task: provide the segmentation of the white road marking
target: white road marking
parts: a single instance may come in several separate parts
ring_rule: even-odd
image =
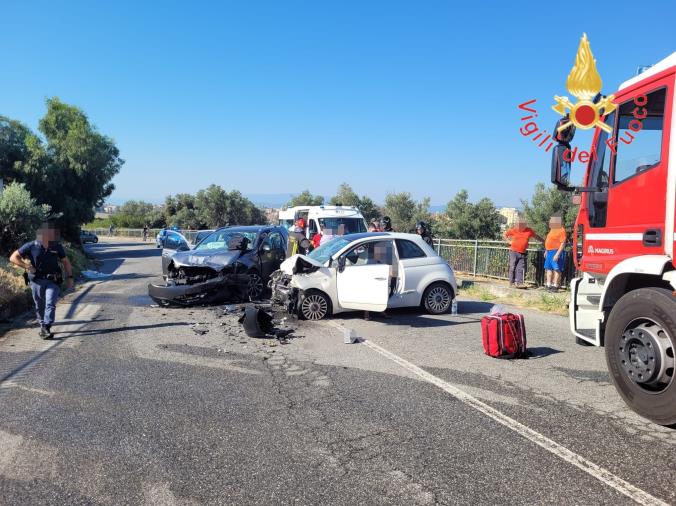
[[[508,416],[460,389],[429,373],[421,368],[376,344],[365,339],[361,339],[361,343],[404,368],[422,379],[440,388],[462,402],[468,405],[565,461],[625,495],[636,502],[643,505],[668,506],[667,503],[649,494],[587,459]],[[343,326],[335,322],[328,322],[334,327],[343,330]]]
[[[54,391],[49,391],[27,386],[16,383],[12,381],[7,381],[0,384],[0,389],[15,388],[33,393],[37,393],[38,394],[52,397],[55,393]]]

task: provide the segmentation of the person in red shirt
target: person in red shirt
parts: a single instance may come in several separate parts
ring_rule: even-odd
[[[321,231],[315,234],[312,238],[313,249],[315,249],[319,247],[320,246],[324,231],[324,226],[320,224]]]
[[[509,278],[510,286],[516,285],[517,288],[525,289],[526,286],[524,282],[525,278],[527,257],[527,251],[531,237],[541,242],[545,241],[533,230],[527,226],[526,221],[522,218],[518,218],[515,227],[508,229],[504,234],[504,239],[510,244],[509,259]]]

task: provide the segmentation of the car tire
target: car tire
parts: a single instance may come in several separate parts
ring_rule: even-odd
[[[262,277],[260,275],[257,271],[250,271],[249,274],[249,280],[247,288],[247,295],[250,300],[259,300],[263,294],[265,288]]]
[[[95,244],[98,243],[99,239],[98,238],[94,238],[96,239],[93,239],[93,243]]]
[[[674,378],[676,343],[676,298],[670,289],[652,287],[633,290],[622,296],[614,306],[609,316],[604,335],[606,360],[611,378],[618,392],[630,408],[640,415],[657,424],[664,425],[676,425],[676,382]]]
[[[452,288],[446,282],[436,282],[428,286],[423,295],[422,302],[426,311],[431,314],[444,314],[450,310],[454,296]]]
[[[325,294],[318,290],[308,290],[301,295],[298,305],[298,314],[300,318],[307,320],[311,320],[315,321],[320,320],[332,314],[332,307],[330,298]]]

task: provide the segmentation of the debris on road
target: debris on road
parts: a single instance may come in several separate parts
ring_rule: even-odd
[[[97,271],[89,270],[85,270],[80,272],[85,277],[89,279],[100,279],[107,278],[111,276],[111,274],[104,273]]]
[[[191,328],[193,332],[194,332],[199,335],[204,335],[209,332],[209,330],[206,326],[198,324],[194,324]]]
[[[354,329],[350,328],[344,328],[344,343],[347,344],[353,344],[359,341],[359,339]]]
[[[249,337],[260,338],[264,338],[273,332],[274,328],[272,323],[273,317],[269,314],[253,305],[248,305],[245,309],[244,313],[238,321],[242,324],[246,333]]]

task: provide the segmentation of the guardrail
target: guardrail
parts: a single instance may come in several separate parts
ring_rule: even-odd
[[[111,236],[108,228],[86,228],[87,231],[92,232],[101,237],[126,237],[142,239],[143,237],[143,229],[125,228],[115,228]],[[196,236],[201,230],[181,230],[178,232],[191,242],[194,242]],[[157,235],[162,229],[155,229],[148,229],[148,240],[154,242]]]
[[[448,261],[455,271],[475,276],[509,280],[509,246],[503,241],[442,239],[434,239],[434,248],[441,257]],[[526,282],[537,285],[543,285],[545,276],[544,267],[545,250],[541,248],[529,248],[527,257]],[[562,275],[562,286],[567,285],[576,274],[571,248],[569,246],[566,250],[565,266]]]

